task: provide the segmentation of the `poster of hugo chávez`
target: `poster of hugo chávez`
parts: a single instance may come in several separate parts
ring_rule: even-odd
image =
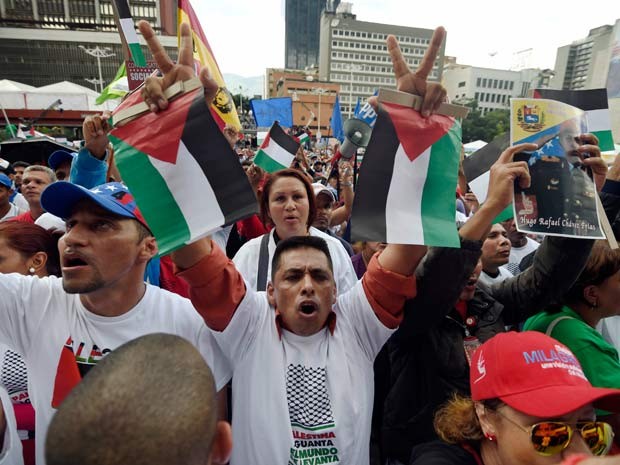
[[[587,132],[587,120],[582,110],[557,101],[541,99],[511,99],[511,144],[534,143],[539,147],[537,151],[516,154],[513,160],[527,162],[531,177],[531,186],[524,190],[515,183],[514,200],[514,215],[517,228],[520,232],[571,237],[592,238],[603,238],[597,210],[596,189],[590,175],[581,162],[583,155],[576,151],[581,143],[579,136]]]

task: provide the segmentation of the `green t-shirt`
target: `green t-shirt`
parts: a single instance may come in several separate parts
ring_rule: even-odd
[[[617,350],[604,339],[602,335],[584,321],[579,314],[564,305],[560,312],[551,313],[541,312],[529,318],[525,323],[523,330],[530,330],[545,333],[550,324],[559,317],[568,316],[557,323],[550,336],[564,344],[572,351],[579,361],[587,378],[594,387],[620,388],[620,362]]]

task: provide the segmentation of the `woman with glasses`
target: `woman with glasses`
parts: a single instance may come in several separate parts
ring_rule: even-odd
[[[456,396],[437,412],[435,419],[435,429],[442,440],[420,445],[413,449],[410,465],[543,465],[547,464],[586,465],[586,459],[607,454],[613,442],[613,432],[610,424],[596,420],[595,407],[611,411],[620,411],[620,390],[595,388],[587,380],[579,363],[570,350],[550,337],[538,332],[511,332],[494,336],[477,349],[473,356],[470,377],[471,397]]]
[[[524,329],[543,332],[564,344],[576,355],[589,381],[596,387],[620,388],[620,360],[616,348],[605,340],[596,328],[601,319],[620,314],[620,250],[611,248],[606,241],[597,241],[581,274],[563,299],[563,304],[532,316],[525,322]],[[616,429],[620,428],[620,415],[611,415],[607,412],[596,412],[602,419],[608,422]]]

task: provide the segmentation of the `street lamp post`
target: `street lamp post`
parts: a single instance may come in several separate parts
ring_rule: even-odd
[[[313,92],[314,93],[318,94],[318,118],[317,131],[316,136],[317,140],[321,139],[321,98],[322,94],[327,93],[326,89],[322,88],[315,88]]]
[[[243,114],[243,106],[242,102],[243,94],[242,96],[243,88],[240,84],[238,87],[239,89],[240,107],[240,114]]]
[[[99,92],[103,92],[103,81],[101,63],[101,58],[106,58],[110,57],[115,56],[108,47],[100,48],[98,45],[94,48],[87,48],[82,45],[77,46],[87,54],[96,58],[97,62],[99,77],[99,83],[100,87]]]

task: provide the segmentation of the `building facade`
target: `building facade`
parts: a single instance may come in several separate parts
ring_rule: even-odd
[[[614,44],[614,25],[604,25],[590,30],[587,37],[577,40],[568,45],[558,48],[554,70],[555,75],[550,83],[550,88],[570,90],[589,89],[606,87],[608,72]],[[616,20],[616,28],[619,27],[620,20]]]
[[[491,111],[509,108],[509,99],[515,97],[526,97],[530,89],[548,87],[551,70],[527,69],[516,71],[483,68],[457,64],[452,58],[444,69],[442,83],[446,89],[451,103],[464,104],[476,101],[479,109],[483,115]]]
[[[317,66],[319,58],[319,45],[320,19],[323,11],[335,11],[341,0],[286,0],[285,5],[285,69],[303,70],[307,67]]]
[[[98,90],[99,72],[97,59],[84,52],[80,46],[89,49],[97,47],[104,50],[107,57],[100,59],[101,73],[104,86],[111,81],[124,58],[120,37],[115,23],[111,0],[0,0],[0,79],[7,79],[38,87],[66,80]],[[146,19],[161,35],[161,41],[170,54],[176,57],[176,0],[143,0],[139,2],[130,2],[132,15],[135,21]],[[144,55],[149,57],[147,49],[143,46]]]
[[[288,97],[292,98],[293,116],[293,122],[294,126],[307,127],[315,136],[319,131],[324,138],[333,134],[330,121],[336,97],[340,90],[340,84],[320,81],[316,69],[306,71],[279,69],[267,69],[265,81],[265,94],[267,98],[282,97]]]

